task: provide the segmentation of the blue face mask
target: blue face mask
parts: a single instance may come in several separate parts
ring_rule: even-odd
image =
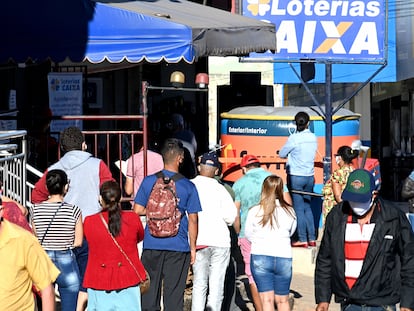
[[[354,213],[358,216],[362,216],[366,214],[371,208],[373,203],[373,200],[369,201],[364,203],[348,201]]]

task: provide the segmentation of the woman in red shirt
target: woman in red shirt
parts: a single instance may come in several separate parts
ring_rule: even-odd
[[[138,256],[137,243],[144,239],[144,230],[139,217],[133,211],[123,211],[120,206],[121,190],[118,183],[113,181],[107,181],[101,185],[99,201],[103,210],[97,214],[86,217],[84,224],[84,231],[89,247],[89,255],[83,284],[88,293],[88,310],[97,310],[101,311],[118,309],[137,311],[141,310],[139,283],[146,279],[145,270]]]

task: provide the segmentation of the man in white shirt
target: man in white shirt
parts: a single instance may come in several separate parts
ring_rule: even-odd
[[[206,309],[213,311],[220,311],[223,298],[224,283],[226,272],[230,258],[230,249],[231,243],[228,225],[232,225],[236,217],[237,211],[236,207],[231,196],[225,188],[214,178],[219,169],[219,162],[216,153],[205,153],[200,158],[200,162],[198,167],[200,174],[191,180],[196,186],[202,207],[202,211],[198,213],[198,226],[199,230],[196,245],[197,253],[195,262],[193,265],[192,311],[203,311]],[[208,291],[208,297],[205,296]]]

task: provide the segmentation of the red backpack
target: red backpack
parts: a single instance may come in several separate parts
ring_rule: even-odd
[[[176,194],[176,189],[175,182],[185,177],[178,173],[175,174],[171,177],[165,176],[161,170],[160,172],[156,173],[157,179],[150,194],[146,208],[147,225],[152,236],[161,238],[164,237],[171,237],[177,235],[182,215],[182,214],[178,208],[179,203],[179,199]]]

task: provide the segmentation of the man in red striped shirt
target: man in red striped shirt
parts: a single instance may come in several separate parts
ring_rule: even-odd
[[[391,202],[385,201],[379,197],[374,177],[368,170],[359,169],[354,171],[349,175],[347,184],[342,194],[342,202],[335,206],[327,217],[324,232],[316,262],[315,279],[315,297],[317,305],[316,311],[328,311],[332,294],[335,294],[335,301],[341,304],[341,310],[354,311],[378,311],[382,310],[395,311],[399,302],[401,311],[414,311],[414,235],[409,222],[405,214]]]

